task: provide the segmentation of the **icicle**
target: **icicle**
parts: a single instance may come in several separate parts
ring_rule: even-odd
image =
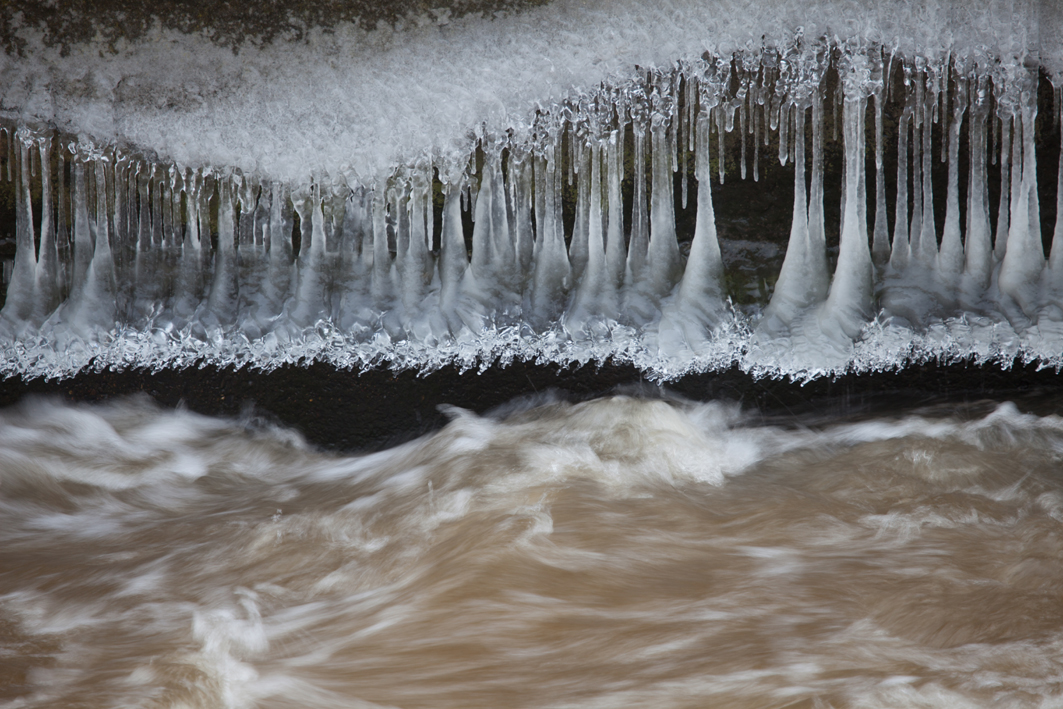
[[[589,165],[580,165],[581,169],[577,177],[577,197],[573,230],[568,253],[574,279],[579,282],[588,262],[588,240],[589,220],[592,212],[590,191],[591,187]],[[587,150],[585,154],[588,158],[591,151]]]
[[[947,153],[948,165],[947,201],[945,221],[940,253],[938,255],[938,270],[943,283],[950,292],[955,290],[961,275],[964,257],[959,224],[959,153],[960,133],[964,114],[966,110],[966,87],[957,76],[957,89],[954,93],[952,119],[949,125]]]
[[[757,110],[757,104],[754,104],[752,119],[753,141],[754,146],[753,167],[753,178],[754,182],[759,182],[759,166],[760,144],[760,125],[762,120],[763,112]]]
[[[1008,236],[1007,251],[1001,266],[998,283],[1001,291],[1012,299],[1026,317],[1034,318],[1040,306],[1040,277],[1044,267],[1043,247],[1037,219],[1035,131],[1034,127],[1037,113],[1036,74],[1025,79],[1033,86],[1022,91],[1020,113],[1016,116],[1013,155],[1013,170],[1017,168],[1018,181],[1013,180],[1012,194],[1011,225]]]
[[[266,302],[266,309],[263,314],[266,318],[280,313],[290,289],[293,269],[292,218],[292,207],[287,187],[281,183],[275,182],[271,186],[271,199],[268,226],[269,234],[268,250],[269,258],[268,277],[263,291]],[[200,180],[197,180],[197,196],[199,191]],[[371,262],[373,255],[370,251],[368,258]],[[201,238],[207,234],[200,230]],[[368,228],[372,229],[371,222]]]
[[[74,180],[72,195],[74,206],[73,226],[74,244],[74,261],[72,273],[70,300],[76,303],[80,298],[84,289],[85,281],[93,250],[92,236],[89,222],[87,186],[85,173],[86,169],[84,156],[75,155],[73,164]]]
[[[998,127],[999,123],[996,116],[990,113],[991,138],[990,153],[991,164],[996,166],[997,162]]]
[[[128,223],[127,189],[128,185],[128,179],[126,173],[128,169],[129,159],[115,150],[114,161],[111,177],[114,187],[114,210],[113,217],[114,241],[120,252],[125,250],[129,234]]]
[[[599,145],[591,142],[586,151],[590,164],[580,179],[581,195],[587,183],[586,204],[588,211],[586,227],[586,265],[571,308],[565,318],[567,328],[572,332],[591,330],[603,318],[616,318],[615,297],[607,271],[604,236],[601,172],[602,155]]]
[[[860,183],[864,176],[860,173],[866,99],[861,96],[846,99],[844,103],[845,173],[847,199],[842,219],[839,254],[837,265],[825,308],[831,314],[842,331],[851,340],[857,340],[870,312],[871,301],[872,267],[866,231],[866,222],[861,224]]]
[[[1020,199],[1024,166],[1022,149],[1024,129],[1026,128],[1021,119],[1021,114],[1012,115],[1012,137],[1010,165],[1011,181],[1009,195],[1009,208],[1010,222],[1004,246],[1006,259],[1006,250],[1010,246],[1011,236],[1015,229],[1016,222],[1020,223],[1020,232],[1024,227],[1028,227],[1028,223],[1017,211],[1024,205],[1020,205]]]
[[[531,185],[531,166],[528,157],[517,158],[511,151],[509,158],[509,190],[512,219],[513,236],[515,245],[516,271],[518,277],[522,282],[531,271],[534,253],[534,241],[531,223],[532,206],[531,201],[532,190]]]
[[[66,149],[61,140],[56,150],[57,174],[56,188],[57,214],[57,220],[56,239],[58,256],[57,273],[58,285],[61,297],[68,295],[69,277],[67,265],[69,261],[69,242],[70,238],[69,227],[70,221],[66,181]]]
[[[827,265],[824,214],[823,161],[824,105],[825,100],[818,86],[812,95],[812,110],[813,158],[811,175],[808,214],[808,260],[807,264],[809,298],[818,301],[826,297],[829,285],[829,277]]]
[[[237,256],[235,244],[234,199],[231,175],[226,175],[218,178],[218,234],[217,247],[214,253],[214,272],[208,299],[208,307],[217,321],[216,326],[224,328],[234,323],[239,296],[237,273]],[[304,218],[303,234],[307,231]],[[158,222],[157,216],[152,222]]]
[[[898,121],[898,137],[897,192],[895,204],[895,218],[892,247],[890,257],[890,266],[897,271],[901,271],[909,264],[910,250],[908,232],[909,223],[908,206],[908,183],[909,179],[908,160],[908,148],[909,126],[912,122],[912,117],[910,109],[906,107],[903,111]]]
[[[687,154],[685,150],[681,154],[680,164],[681,174],[681,208],[685,210],[688,204],[688,193],[689,187],[687,159]]]
[[[440,301],[442,310],[450,325],[452,332],[456,332],[460,326],[455,314],[460,284],[468,266],[468,256],[463,233],[460,198],[462,191],[459,185],[451,183],[444,185],[444,196],[443,219],[439,270],[441,283]]]
[[[631,283],[640,280],[647,256],[649,236],[649,221],[646,191],[645,168],[645,134],[641,126],[635,125],[634,130],[634,173],[633,202],[626,274],[625,281]]]
[[[172,174],[169,169],[161,172],[159,181],[160,209],[162,216],[162,242],[168,247],[172,249],[176,244],[173,210],[173,191]],[[241,222],[243,222],[243,212],[241,212]]]
[[[621,183],[624,167],[622,157],[622,131],[613,131],[607,144],[606,161],[606,195],[608,206],[608,219],[606,227],[606,242],[607,276],[614,291],[619,288],[623,280],[626,257],[623,217],[623,202],[621,190]]]
[[[167,244],[164,234],[163,191],[165,181],[161,167],[153,166],[151,189],[151,241],[156,246]]]
[[[138,240],[139,234],[138,197],[137,178],[140,167],[139,161],[132,158],[126,172],[126,230],[125,237],[135,250]]]
[[[535,273],[531,299],[532,305],[530,316],[534,327],[543,328],[559,316],[563,297],[570,284],[570,267],[565,246],[558,200],[561,184],[560,147],[555,144],[547,150],[547,156],[536,159],[534,176],[536,189],[536,217],[537,235],[535,247]],[[637,126],[634,131],[635,149],[635,174],[636,206],[639,201],[641,178],[641,139]],[[636,213],[634,223],[638,223]]]
[[[1049,267],[1051,271],[1054,289],[1057,293],[1057,303],[1063,309],[1063,302],[1059,302],[1059,295],[1063,295],[1063,150],[1061,150],[1058,161],[1057,170],[1056,209],[1056,218],[1049,260]],[[1063,136],[1063,91],[1063,87],[1056,86],[1054,90],[1054,96],[1055,120]],[[1063,311],[1059,316],[1063,320]]]
[[[922,218],[919,245],[920,257],[924,264],[931,265],[935,263],[938,251],[935,213],[933,199],[932,160],[932,129],[927,113],[932,112],[937,103],[937,96],[932,90],[925,100],[922,141]]]
[[[839,113],[843,102],[843,94],[840,86],[835,89],[833,105],[832,139],[836,143],[838,139],[838,127],[840,123]]]
[[[210,203],[217,181],[212,175],[209,181],[206,173],[200,173],[200,187],[197,192],[199,204],[196,211],[199,219],[199,225],[198,229],[201,239],[204,243],[203,253],[209,253],[208,247],[212,244],[212,236],[210,220]],[[291,241],[292,235],[292,226],[290,222],[284,236],[288,241],[290,250],[292,247]],[[290,209],[288,215],[290,220],[291,216]]]
[[[883,266],[890,257],[890,249],[886,208],[883,157],[883,121],[885,86],[885,81],[876,91],[874,95],[875,113],[875,172],[876,194],[875,215],[872,252],[874,261],[877,266]]]
[[[745,180],[747,175],[746,160],[746,121],[745,102],[743,101],[739,107],[739,115],[740,129],[739,133],[740,149],[740,179]]]
[[[995,235],[994,256],[997,261],[1002,261],[1006,253],[1007,243],[1007,235],[1010,229],[1010,198],[1011,188],[1010,183],[1012,162],[1010,157],[1011,151],[1011,141],[1010,116],[1001,116],[999,120],[1001,129],[1000,140],[1000,190]],[[992,120],[996,122],[997,118],[993,116]]]
[[[697,81],[691,76],[686,83],[687,92],[686,97],[687,119],[687,143],[686,150],[691,154],[695,149],[695,135],[697,128],[697,120],[698,111],[697,107],[699,92],[697,88]]]
[[[151,230],[151,213],[149,193],[149,187],[154,169],[154,165],[139,164],[138,169],[138,193],[139,215],[138,251],[146,251],[150,249],[152,243]]]
[[[576,146],[576,132],[574,127],[570,127],[567,132],[568,140],[568,170],[567,174],[568,182],[568,186],[573,186],[576,173],[578,172],[578,160]]]
[[[911,148],[912,148],[911,171],[912,212],[909,230],[910,252],[913,259],[920,260],[923,252],[921,247],[923,214],[923,203],[922,193],[923,185],[922,170],[924,162],[923,157],[923,144],[922,135],[924,128],[924,123],[923,119],[924,107],[922,87],[922,81],[916,80],[916,93],[912,117],[913,126]]]
[[[694,236],[685,270],[679,288],[674,314],[668,313],[676,320],[687,346],[695,352],[700,351],[707,340],[710,331],[720,325],[727,312],[723,298],[723,264],[717,235],[711,191],[711,177],[709,135],[711,124],[708,116],[701,116],[694,127],[697,135],[695,158],[695,176],[698,182],[697,213]]]
[[[758,327],[759,332],[768,337],[784,335],[798,314],[821,300],[822,294],[809,277],[812,269],[810,263],[812,258],[806,199],[804,135],[805,109],[798,107],[795,113],[795,169],[794,198],[790,236],[784,261],[770,302]]]
[[[428,238],[429,234],[428,215],[430,180],[424,174],[415,174],[412,179],[410,195],[407,205],[407,217],[409,232],[406,256],[403,265],[403,304],[408,314],[420,310],[427,288],[431,281],[430,257],[428,247]]]
[[[653,170],[652,203],[650,219],[650,240],[648,252],[649,279],[654,292],[662,296],[668,293],[678,279],[680,267],[678,245],[676,239],[673,203],[674,199],[667,154],[668,125],[655,126],[651,133],[653,141]]]
[[[18,138],[18,181],[15,186],[16,200],[16,247],[15,258],[2,315],[2,330],[16,337],[24,332],[33,313],[34,306],[33,299],[37,265],[36,260],[30,166],[31,153],[28,145],[30,138],[20,134]]]
[[[506,189],[503,177],[502,158],[500,153],[495,159],[492,172],[491,232],[493,260],[493,269],[500,289],[498,295],[506,301],[497,300],[495,304],[507,312],[520,302],[516,292],[517,287],[516,246],[514,235],[509,219]]]
[[[327,304],[327,286],[322,277],[322,268],[325,251],[325,237],[322,190],[320,183],[314,183],[309,189],[292,196],[295,209],[300,218],[301,241],[297,259],[297,284],[294,289],[294,301],[289,308],[289,316],[293,325],[300,328],[311,327],[328,315]],[[234,245],[238,236],[232,224],[226,224],[223,231],[221,227],[221,209],[232,209],[238,198],[238,183],[226,184],[228,194],[223,193],[222,206],[219,210],[219,229],[222,234],[229,234],[232,228]]]
[[[788,138],[790,115],[790,105],[787,101],[781,107],[780,119],[778,128],[779,132],[779,160],[781,165],[786,166],[789,153]]]
[[[724,115],[725,109],[722,103],[715,107],[714,112],[716,116],[718,159],[718,165],[719,181],[721,185],[724,184],[725,148],[724,125]]]
[[[182,246],[188,251],[199,253],[202,249],[201,235],[199,229],[197,205],[198,201],[198,193],[201,186],[201,178],[198,172],[194,172],[188,167],[184,178],[185,187],[184,191],[185,197],[186,225],[185,239]]]
[[[961,305],[970,308],[975,307],[985,289],[989,286],[992,266],[992,249],[986,187],[986,121],[988,110],[986,92],[979,79],[974,79],[969,132],[970,165],[968,191],[967,225],[965,243],[965,268],[961,288]]]
[[[8,129],[6,132],[6,145],[8,158],[6,168],[6,176],[8,182],[14,182],[14,164],[16,157],[14,142],[14,131]]]
[[[52,139],[50,135],[38,138],[38,145],[41,168],[41,193],[42,197],[39,253],[36,266],[34,302],[35,314],[34,318],[37,323],[43,322],[60,304],[60,272],[53,214],[51,178],[51,149]]]
[[[109,233],[110,204],[108,198],[106,156],[99,155],[94,158],[96,193],[96,235],[91,257],[84,278],[84,284],[78,299],[74,301],[70,321],[84,338],[93,339],[114,328],[116,311],[116,284],[113,259]],[[81,182],[84,188],[84,177]]]

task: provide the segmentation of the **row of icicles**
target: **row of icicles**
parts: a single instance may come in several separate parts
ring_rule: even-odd
[[[750,347],[768,348],[811,323],[838,343],[857,341],[869,320],[887,315],[914,328],[960,311],[999,312],[1019,328],[1049,316],[1063,321],[1063,248],[1053,249],[1047,263],[1041,246],[1035,148],[1037,76],[1017,63],[985,70],[953,60],[905,62],[876,50],[819,50],[766,52],[678,65],[671,72],[649,72],[626,85],[602,88],[538,114],[528,132],[480,136],[474,157],[422,159],[369,186],[320,177],[295,187],[220,168],[190,169],[149,160],[121,149],[62,139],[52,130],[6,127],[6,175],[16,194],[16,251],[0,321],[0,338],[10,343],[39,338],[59,350],[72,338],[103,343],[121,328],[177,340],[291,343],[310,331],[339,333],[349,347],[380,339],[423,343],[474,342],[480,333],[514,326],[522,331],[601,341],[621,326],[665,355],[699,352],[735,314],[727,298],[710,188],[713,176],[723,182],[729,133],[740,132],[740,177],[746,178],[750,143],[753,179],[759,179],[761,152],[774,136],[780,162],[794,164],[795,195],[789,244],[769,305],[753,320]],[[828,271],[824,205],[825,112],[832,112],[844,146],[839,250],[833,278]],[[896,195],[892,232],[886,219],[884,105],[898,102]],[[696,182],[696,224],[688,253],[681,250],[675,226],[673,176],[679,171],[679,203],[687,205],[689,159]],[[941,124],[940,156],[948,165],[946,215],[939,245],[931,179],[933,122]],[[990,224],[988,164],[999,159],[1002,186],[996,224]],[[964,225],[960,223],[960,145],[964,121],[969,151]],[[566,231],[562,199],[575,188],[575,219]],[[867,154],[874,156],[874,195],[867,195]],[[633,182],[628,205],[621,184]],[[463,215],[473,223],[468,243]]]

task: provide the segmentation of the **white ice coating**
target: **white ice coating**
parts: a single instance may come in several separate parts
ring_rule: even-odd
[[[64,376],[87,367],[222,365],[273,367],[319,360],[343,367],[472,367],[519,358],[554,362],[627,361],[659,380],[736,365],[755,374],[798,378],[893,367],[931,358],[1063,365],[1063,248],[1042,252],[1036,167],[1037,65],[1053,73],[1060,57],[1049,32],[1059,18],[1037,2],[988,3],[974,11],[964,3],[764,2],[564,3],[490,19],[436,14],[400,29],[313,31],[308,42],[221,49],[204,39],[163,32],[109,54],[86,44],[64,56],[28,37],[23,57],[0,57],[0,104],[8,121],[3,136],[17,201],[16,252],[0,322],[1,374]],[[762,144],[775,137],[780,163],[796,165],[792,226],[785,260],[767,308],[737,308],[729,302],[710,182],[724,179],[724,147],[742,137],[742,177],[751,135],[754,179],[759,179]],[[844,151],[840,244],[833,276],[829,272],[824,212],[824,119],[831,111]],[[882,105],[901,86],[895,205],[886,205]],[[941,246],[935,227],[932,164],[939,156],[949,163]],[[688,248],[677,240],[675,207],[696,187],[696,226]],[[1001,163],[1001,209],[991,226],[987,172],[994,159]],[[967,136],[966,208],[960,220],[960,134]],[[574,222],[567,233],[562,204],[566,189],[576,194]],[[689,184],[684,167],[692,160],[696,185]]]

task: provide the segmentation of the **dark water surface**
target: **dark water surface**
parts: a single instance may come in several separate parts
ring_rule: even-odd
[[[487,415],[449,408],[445,427],[412,441],[368,454],[324,453],[292,429],[252,416],[223,418],[160,407],[144,396],[91,404],[32,398],[0,412],[0,707],[1010,707],[1057,706],[1063,699],[1063,439],[1063,397],[1043,388],[1013,394],[1017,404],[970,396],[914,404],[840,398],[802,411],[652,396],[600,396],[572,404],[553,394],[515,401]]]

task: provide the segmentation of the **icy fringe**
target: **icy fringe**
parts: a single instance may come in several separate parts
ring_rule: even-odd
[[[1016,360],[1063,367],[1063,245],[1045,258],[1041,244],[1034,139],[1038,77],[1022,63],[945,57],[902,60],[880,47],[799,39],[792,46],[684,62],[539,109],[529,130],[501,135],[473,131],[465,157],[423,155],[376,184],[350,184],[321,173],[305,184],[280,184],[224,167],[192,168],[162,163],[131,150],[61,137],[49,128],[3,127],[7,170],[17,195],[16,253],[0,318],[0,375],[63,377],[84,369],[248,365],[266,370],[317,361],[358,370],[381,366],[427,372],[450,364],[466,370],[519,359],[563,364],[628,362],[658,381],[736,366],[755,375],[798,379],[893,368],[930,360],[1009,364]],[[762,310],[739,310],[728,300],[709,184],[724,179],[725,144],[735,129],[755,146],[753,170],[771,131],[776,137],[781,162],[795,162],[795,195],[790,242],[770,303]],[[824,226],[824,113],[840,106],[845,158],[840,243],[834,276],[829,275]],[[883,102],[895,85],[903,85],[894,229],[889,233],[883,171]],[[931,121],[947,125],[948,199],[941,243],[933,221]],[[697,226],[688,251],[676,240],[675,188],[687,199],[686,161],[692,160],[697,182]],[[958,179],[961,122],[968,121],[970,154],[965,225],[960,223]],[[997,224],[990,224],[986,165],[999,158],[1004,185]],[[562,214],[562,191],[577,193],[574,225],[566,234]],[[634,181],[627,225],[621,184]],[[875,159],[874,194],[868,194],[866,157]],[[463,204],[474,220],[470,249],[463,226]],[[874,199],[874,225],[868,225],[867,200]]]

